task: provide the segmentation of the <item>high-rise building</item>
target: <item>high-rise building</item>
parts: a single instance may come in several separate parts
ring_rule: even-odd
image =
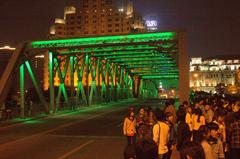
[[[236,85],[236,72],[240,66],[240,57],[238,56],[218,56],[220,57],[215,57],[206,59],[198,58],[192,58],[190,64],[190,86],[193,90],[210,92],[210,91],[214,92],[216,87],[218,84],[222,84],[229,88],[232,86]]]
[[[144,23],[141,16],[133,11],[133,2],[130,0],[121,0],[115,2],[111,0],[84,0],[80,2],[80,6],[77,8],[72,6],[68,7],[65,7],[64,12],[64,19],[55,18],[55,24],[50,27],[50,38],[63,38],[80,37],[102,35],[112,35],[127,34],[133,32],[139,32],[145,30]]]

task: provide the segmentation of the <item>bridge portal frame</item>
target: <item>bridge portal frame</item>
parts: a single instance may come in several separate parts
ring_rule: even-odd
[[[108,101],[131,97],[138,97],[140,84],[146,80],[161,79],[179,79],[180,101],[188,100],[189,90],[189,69],[186,36],[186,32],[161,32],[157,33],[152,33],[112,36],[83,38],[40,41],[35,41],[22,44],[14,53],[1,79],[0,92],[0,103],[1,105],[4,101],[8,87],[6,86],[15,67],[20,67],[20,83],[21,105],[23,111],[25,98],[24,93],[24,70],[26,66],[41,102],[45,107],[47,112],[57,112],[61,97],[62,96],[67,104],[72,106],[72,109],[75,109],[74,103],[78,103],[80,99],[88,105],[92,104],[94,98],[100,98],[103,103]],[[47,51],[49,66],[48,64],[49,78],[50,101],[48,105],[44,98],[43,93],[29,62],[29,58],[42,51]],[[70,100],[67,94],[65,80],[68,68],[70,69]],[[56,99],[54,88],[54,78],[57,73],[59,75],[60,83]],[[60,69],[61,59],[57,57],[65,55],[68,57],[65,60],[64,69]],[[77,76],[76,99],[74,99],[75,92],[74,79],[74,75],[77,71]],[[83,79],[85,79],[85,84],[83,87]]]

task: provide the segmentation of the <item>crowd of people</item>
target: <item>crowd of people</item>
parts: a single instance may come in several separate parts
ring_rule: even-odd
[[[127,115],[124,120],[123,129],[123,133],[127,139],[127,145],[124,152],[124,159],[170,159],[173,151],[175,150],[179,151],[182,159],[240,159],[240,102],[239,98],[228,98],[221,96],[209,96],[196,96],[191,102],[191,104],[184,102],[176,109],[174,104],[174,100],[167,101],[164,109],[157,108],[153,110],[151,107],[141,107],[138,112],[134,107],[130,107]]]

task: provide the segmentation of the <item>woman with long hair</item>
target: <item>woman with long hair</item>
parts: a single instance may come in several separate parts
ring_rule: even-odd
[[[136,123],[135,114],[133,110],[129,109],[128,114],[125,118],[124,120],[123,127],[123,133],[125,137],[126,135],[128,145],[135,145],[136,143]]]
[[[198,129],[199,131],[200,126],[205,125],[205,117],[204,117],[201,109],[196,109],[194,110],[193,119],[193,140],[195,140],[194,138],[196,137],[197,133]]]
[[[187,123],[191,132],[193,131],[193,118],[192,117],[193,113],[192,108],[190,105],[188,108],[187,106],[186,113],[185,122]]]
[[[137,133],[139,139],[142,139],[144,137],[146,130],[146,112],[144,108],[145,107],[141,107],[139,110],[139,111],[138,115],[136,119]]]

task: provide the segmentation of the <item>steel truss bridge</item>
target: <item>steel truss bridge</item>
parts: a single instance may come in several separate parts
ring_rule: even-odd
[[[28,72],[41,102],[45,106],[46,112],[56,112],[59,106],[60,100],[64,99],[64,101],[69,107],[73,107],[81,102],[90,105],[96,101],[107,102],[126,98],[139,97],[144,97],[148,98],[157,97],[158,91],[158,80],[169,80],[176,79],[179,83],[179,95],[180,101],[188,100],[189,83],[188,80],[189,77],[188,72],[189,68],[187,51],[186,46],[186,36],[184,32],[157,32],[151,33],[112,36],[111,36],[53,40],[27,42],[20,45],[14,52],[0,81],[0,104],[4,104],[10,84],[9,80],[14,70],[18,69],[20,77],[20,97],[22,112],[22,116],[24,116],[25,100],[25,72]],[[48,76],[49,101],[48,103],[43,94],[43,89],[32,68],[31,59],[36,56],[44,53]],[[69,84],[66,83],[66,76],[70,77]],[[58,78],[59,82],[56,86],[54,78]],[[70,93],[67,92],[67,87],[70,87]],[[57,85],[58,91],[53,91]]]

